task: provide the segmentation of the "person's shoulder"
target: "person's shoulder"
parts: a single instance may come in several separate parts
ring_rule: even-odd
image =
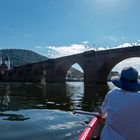
[[[108,95],[113,94],[119,93],[122,92],[118,89],[112,89],[114,90],[110,90],[108,93]]]
[[[130,95],[138,97],[140,97],[140,92],[130,92]]]
[[[107,94],[106,96],[109,98],[115,96],[119,96],[119,92],[120,93],[122,92],[118,89],[112,89],[114,90],[110,90]]]

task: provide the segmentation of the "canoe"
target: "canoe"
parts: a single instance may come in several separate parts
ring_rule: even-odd
[[[101,132],[103,125],[100,120],[99,118],[95,117],[92,118],[92,119],[88,124],[79,137],[78,140],[98,140],[99,138],[99,136]]]

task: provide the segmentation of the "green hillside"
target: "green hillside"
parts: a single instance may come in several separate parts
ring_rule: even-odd
[[[1,55],[3,58],[8,56],[10,59],[11,63],[11,67],[13,67],[26,64],[40,61],[47,60],[47,57],[43,56],[39,54],[29,50],[17,49],[2,49],[4,50],[0,50]]]

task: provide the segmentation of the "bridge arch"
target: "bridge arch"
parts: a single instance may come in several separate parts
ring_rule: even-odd
[[[68,71],[71,67],[72,66],[77,63],[81,68],[83,71],[83,67],[84,68],[82,63],[75,61],[63,61],[60,63],[57,62],[55,66],[54,76],[52,77],[55,77],[56,83],[58,81],[63,83],[66,82],[66,76]]]
[[[71,65],[68,70],[66,74],[66,81],[83,81],[84,77],[83,69],[81,67],[78,63],[74,63],[76,64]]]
[[[124,55],[116,57],[115,56],[112,60],[108,61],[110,60],[105,61],[105,63],[103,63],[98,72],[100,73],[98,79],[99,77],[100,81],[107,82],[108,77],[112,69],[118,64],[124,61],[125,60],[127,60],[131,58],[138,58],[138,56],[140,60],[140,53],[137,53],[133,55],[132,54]],[[133,66],[131,65],[126,65],[129,66]]]
[[[140,69],[140,57],[132,57],[127,59],[126,59],[118,63],[118,64],[114,66],[112,70],[115,71],[117,70],[119,73],[122,69],[122,68],[131,66],[132,67],[133,67],[139,71]]]

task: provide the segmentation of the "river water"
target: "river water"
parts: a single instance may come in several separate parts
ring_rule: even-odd
[[[90,120],[92,116],[79,114],[73,114],[72,111],[75,110],[94,111],[98,111],[106,94],[112,86],[111,84],[107,85],[88,85],[84,87],[84,82],[68,82],[65,84],[34,84],[28,83],[24,84],[18,83],[1,83],[0,86],[0,140],[77,140],[80,133],[85,127],[86,123]]]

